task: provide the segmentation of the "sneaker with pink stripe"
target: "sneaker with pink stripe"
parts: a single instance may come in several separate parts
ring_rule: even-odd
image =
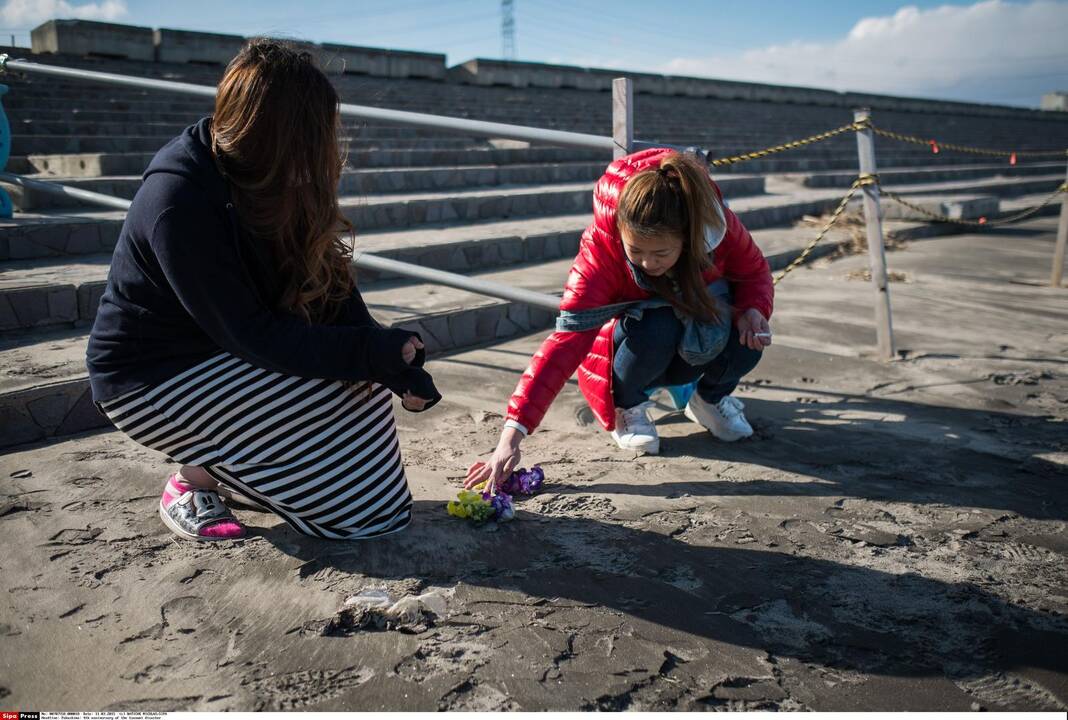
[[[202,541],[237,539],[244,537],[247,531],[222,501],[218,493],[212,490],[197,489],[175,473],[168,479],[160,499],[159,512],[165,525],[175,534],[187,539]]]

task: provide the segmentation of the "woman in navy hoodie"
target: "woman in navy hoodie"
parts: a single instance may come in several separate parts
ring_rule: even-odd
[[[159,151],[149,166],[122,228],[88,346],[87,361],[95,402],[121,431],[183,466],[167,480],[158,510],[164,523],[179,536],[197,540],[241,538],[246,532],[219,496],[244,496],[276,513],[301,533],[332,539],[367,538],[399,530],[410,522],[411,498],[400,458],[392,408],[392,390],[408,411],[422,411],[441,399],[423,366],[424,348],[417,334],[382,327],[371,317],[350,275],[350,251],[338,236],[353,230],[339,210],[336,193],[343,160],[337,137],[339,96],[308,54],[272,40],[254,40],[231,62],[218,89],[214,114],[189,128]]]

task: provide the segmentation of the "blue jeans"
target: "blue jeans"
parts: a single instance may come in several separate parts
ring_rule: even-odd
[[[762,352],[750,349],[740,343],[737,328],[732,326],[730,336],[723,351],[707,365],[696,367],[690,365],[677,354],[677,347],[683,331],[683,326],[669,306],[644,311],[640,320],[625,316],[617,323],[614,335],[613,396],[616,407],[626,409],[647,401],[647,391],[660,386],[683,385],[698,381],[696,392],[707,402],[714,404],[733,392],[741,378],[753,370],[762,357]]]

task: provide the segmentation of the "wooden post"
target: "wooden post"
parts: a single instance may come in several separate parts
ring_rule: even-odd
[[[614,158],[618,158],[629,154],[632,150],[634,136],[633,117],[634,104],[633,99],[633,81],[629,78],[615,78],[612,85],[612,132],[615,145],[614,152]]]
[[[1050,283],[1054,287],[1061,287],[1066,250],[1068,243],[1068,187],[1062,194],[1061,207]],[[1066,182],[1068,182],[1068,171],[1066,171]]]
[[[875,291],[875,311],[878,346],[880,355],[885,359],[893,359],[896,354],[893,338],[890,299],[880,212],[878,185],[870,184],[862,187],[867,242],[872,283]],[[873,134],[870,127],[857,131],[859,166],[861,175],[876,175],[876,169]],[[861,122],[870,119],[870,110],[866,108],[854,109],[854,121]]]

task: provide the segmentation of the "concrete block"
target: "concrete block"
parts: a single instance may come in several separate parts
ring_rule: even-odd
[[[0,433],[0,449],[41,440],[48,436],[46,431],[37,424],[30,415],[25,406],[17,397],[8,396],[0,398],[0,425],[3,429],[3,433]]]
[[[85,283],[78,287],[77,296],[77,315],[78,319],[86,321],[92,321],[95,317],[102,296],[106,288],[106,282],[95,282],[91,283]]]
[[[524,261],[524,245],[522,239],[517,236],[512,238],[503,238],[497,244],[503,264],[512,264]]]
[[[26,405],[26,409],[36,425],[50,435],[55,429],[59,427],[66,416],[72,403],[68,394],[63,389],[59,389],[30,400]]]
[[[514,303],[508,306],[508,318],[519,327],[525,330],[531,329],[530,318],[531,306],[523,303]]]
[[[505,316],[504,306],[499,304],[481,307],[476,314],[476,334],[479,339],[479,343],[489,342],[498,337],[497,332],[500,321]]]
[[[420,317],[419,322],[423,330],[422,334],[427,346],[428,352],[442,352],[450,350],[455,347],[450,334],[447,315]]]
[[[48,294],[48,320],[58,322],[72,322],[78,319],[78,296],[82,293],[79,287],[74,295],[64,289],[58,289]]]
[[[467,347],[492,338],[492,336],[479,336],[477,325],[478,314],[481,309],[471,309],[451,314],[448,317],[450,337],[455,348]]]
[[[70,228],[65,249],[66,254],[75,255],[90,254],[104,252],[109,249],[108,244],[102,241],[99,224],[94,223],[73,224]]]
[[[93,402],[91,390],[87,382],[80,381],[71,381],[70,387],[66,388],[69,396],[75,398],[65,417],[52,434],[58,436],[67,435],[110,426],[111,422],[97,407]],[[79,395],[78,388],[82,388]]]
[[[321,44],[321,59],[332,67],[337,67],[339,73],[397,78],[423,78],[441,80],[446,76],[445,56],[443,54],[402,51],[335,44]]]
[[[31,30],[31,45],[33,54],[58,53],[82,56],[94,56],[119,58],[151,62],[155,60],[155,45],[153,29],[146,27],[72,19],[54,19],[46,22]]]
[[[48,288],[36,287],[17,288],[0,291],[0,330],[10,330],[76,321],[77,317],[77,303],[74,285],[62,285]]]
[[[499,319],[496,328],[495,334],[496,338],[508,338],[520,334],[523,330],[505,316],[503,314]]]
[[[240,52],[246,41],[242,36],[161,28],[154,31],[153,37],[156,50],[156,57],[159,62],[208,64],[215,65],[226,65]]]
[[[529,313],[530,329],[534,330],[546,328],[555,325],[556,313],[540,307],[531,307]]]
[[[1041,109],[1045,111],[1059,111],[1063,112],[1068,111],[1068,92],[1051,92],[1043,95],[1041,99]]]

